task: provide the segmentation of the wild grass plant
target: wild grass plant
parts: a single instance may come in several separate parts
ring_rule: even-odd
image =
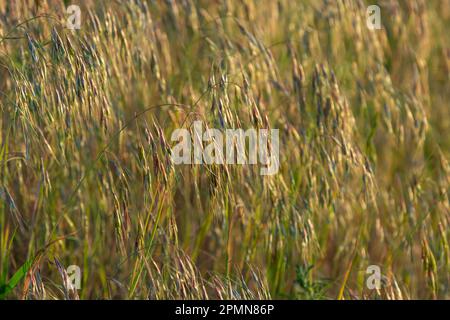
[[[449,299],[450,136],[450,1],[380,1],[382,29],[368,30],[365,11],[370,3],[358,0],[284,0],[80,1],[82,16],[80,30],[66,29],[68,0],[0,1],[0,297],[12,299],[412,299]],[[259,165],[173,165],[171,132],[182,127],[190,130],[197,119],[209,128],[280,129],[280,168],[277,174],[262,177]],[[374,290],[368,288],[366,270],[371,264],[381,267],[383,286]],[[81,289],[72,289],[66,268],[72,264],[81,267]]]

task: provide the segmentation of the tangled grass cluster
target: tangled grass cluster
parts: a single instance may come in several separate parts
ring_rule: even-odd
[[[66,0],[0,1],[0,297],[31,299],[251,299],[270,298],[305,299],[377,299],[450,298],[449,202],[450,102],[450,0],[380,1],[382,30],[368,30],[366,23],[367,2],[360,0],[280,0],[80,1],[82,16],[80,31],[66,29]],[[255,165],[174,165],[171,159],[171,133],[178,128],[189,128],[196,119],[213,128],[276,128],[280,130],[280,169],[277,175],[261,176]],[[371,290],[365,285],[369,265],[378,265],[383,273],[381,289]],[[81,288],[77,291],[69,284],[68,265],[81,267]]]

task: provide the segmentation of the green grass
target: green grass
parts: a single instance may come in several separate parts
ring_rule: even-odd
[[[0,0],[0,297],[11,299],[265,299],[448,299],[449,295],[449,246],[450,62],[450,3],[443,1],[380,1],[383,29],[371,31],[367,27],[365,1],[261,0],[229,1],[83,1],[81,30],[66,30],[65,1],[52,0],[15,2]],[[189,128],[196,119],[211,128],[274,128],[280,130],[280,172],[274,176],[261,176],[257,165],[174,165],[170,158],[171,134],[177,128]],[[384,286],[379,290],[368,290],[366,270],[369,265],[381,266]],[[68,265],[78,265],[82,272],[81,289],[73,293],[66,283]]]

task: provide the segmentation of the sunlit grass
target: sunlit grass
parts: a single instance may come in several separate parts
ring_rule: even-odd
[[[277,298],[300,299],[374,299],[449,298],[449,252],[450,52],[450,3],[446,1],[380,1],[383,29],[370,31],[366,25],[366,3],[358,0],[326,1],[305,0],[185,1],[83,1],[81,30],[66,30],[64,1],[0,1],[0,298],[93,299],[251,299]],[[189,128],[196,119],[211,128],[276,128],[280,130],[280,172],[274,176],[261,176],[257,165],[174,165],[170,158],[171,134],[176,128]],[[82,271],[81,289],[74,293],[67,289],[65,267],[78,264]],[[384,276],[381,290],[368,290],[366,268],[378,264]]]

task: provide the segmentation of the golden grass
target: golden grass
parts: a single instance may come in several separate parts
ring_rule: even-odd
[[[374,299],[449,298],[449,253],[450,52],[450,1],[381,1],[383,30],[367,30],[365,2],[357,0],[140,1],[83,1],[81,30],[65,30],[64,0],[0,1],[0,295],[21,265],[27,266],[20,282],[8,291],[7,298],[156,299],[240,299],[257,298],[320,299]],[[280,173],[261,177],[257,166],[215,165],[174,166],[170,157],[170,135],[175,128],[190,128],[194,119],[214,128],[280,128]],[[381,266],[384,286],[378,291],[366,288],[366,268],[373,264]],[[82,269],[81,290],[71,293],[64,268],[76,264]]]

